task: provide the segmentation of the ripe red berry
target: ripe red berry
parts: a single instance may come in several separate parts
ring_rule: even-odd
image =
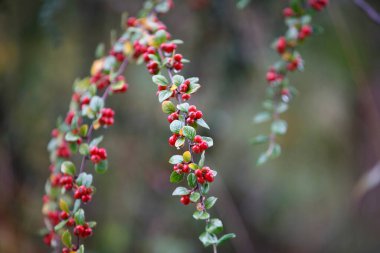
[[[201,151],[200,147],[198,145],[194,145],[192,148],[192,151],[195,153],[200,153]]]
[[[195,116],[196,119],[199,119],[203,117],[203,115],[202,111],[198,111],[200,110],[196,111]]]
[[[294,11],[289,7],[285,8],[283,10],[283,15],[286,17],[290,17],[294,15]]]
[[[67,212],[63,211],[60,213],[60,218],[63,220],[65,220],[69,218],[69,214]]]
[[[212,173],[213,172],[208,172],[204,175],[204,179],[209,182],[213,182],[214,181],[214,177]]]
[[[207,149],[208,147],[208,146],[207,142],[203,141],[199,144],[199,146],[202,151]]]
[[[190,171],[190,169],[189,165],[185,164],[184,163],[182,170],[182,172],[187,173],[191,172]]]
[[[205,180],[203,176],[201,177],[197,177],[197,181],[201,184],[205,183]]]
[[[182,196],[180,200],[182,204],[187,205],[190,203],[190,199],[188,195],[183,195],[185,196]]]
[[[276,73],[272,71],[268,71],[266,75],[266,78],[268,82],[272,82],[276,80],[277,79],[277,75]]]
[[[185,101],[189,100],[191,97],[191,95],[189,94],[184,93],[186,94],[182,94],[182,100]]]
[[[182,59],[182,55],[180,54],[175,54],[173,58],[174,58],[175,61],[180,62]]]
[[[173,135],[169,138],[168,143],[169,141],[169,145],[174,146],[177,140],[177,136],[175,135]]]
[[[194,137],[194,142],[199,143],[203,142],[202,141],[202,140],[201,136],[197,135]]]
[[[195,175],[198,177],[202,177],[203,175],[201,170],[200,169],[196,169],[198,170],[195,170]]]
[[[283,54],[285,51],[287,46],[287,42],[285,37],[280,37],[277,42],[276,49],[279,52],[277,53]]]
[[[191,112],[195,112],[197,110],[196,106],[192,105],[190,106],[189,107],[188,111]]]

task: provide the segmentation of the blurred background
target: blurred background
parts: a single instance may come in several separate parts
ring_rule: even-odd
[[[174,37],[186,41],[179,49],[192,62],[185,67],[185,75],[201,77],[202,88],[192,100],[204,112],[216,145],[209,151],[206,163],[220,172],[211,193],[220,198],[213,213],[223,219],[226,232],[235,232],[238,237],[222,246],[218,252],[261,253],[308,253],[351,252],[370,253],[380,252],[380,186],[369,192],[358,201],[353,201],[352,192],[358,179],[380,160],[380,28],[349,0],[334,0],[328,9],[315,17],[314,22],[324,28],[324,33],[311,39],[300,49],[305,61],[305,71],[290,76],[300,92],[285,117],[289,124],[289,133],[280,140],[283,145],[283,156],[261,167],[255,167],[255,160],[264,147],[253,147],[249,138],[268,130],[268,125],[258,126],[251,124],[254,114],[259,112],[265,89],[265,71],[277,57],[269,44],[286,29],[281,17],[281,12],[287,1],[281,0],[252,1],[244,10],[237,10],[234,0],[177,0],[175,9],[163,18]],[[37,232],[43,227],[41,208],[44,183],[48,175],[49,162],[46,147],[57,117],[66,113],[74,78],[88,76],[96,46],[100,41],[109,44],[110,30],[114,28],[119,32],[121,12],[136,13],[143,3],[137,0],[0,0],[0,253],[22,253],[49,252]],[[155,88],[145,68],[131,65],[125,73],[131,88],[127,94],[113,97],[106,103],[116,110],[116,123],[106,134],[104,145],[108,150],[111,168],[106,175],[94,177],[97,192],[91,205],[87,207],[89,219],[99,221],[94,236],[87,240],[86,252],[189,253],[211,251],[203,248],[197,237],[205,225],[191,218],[193,209],[183,207],[177,199],[170,196],[174,186],[167,182],[171,168],[167,161],[174,150],[166,145],[169,132],[166,117],[161,111],[155,95]],[[380,1],[367,1],[380,12]]]

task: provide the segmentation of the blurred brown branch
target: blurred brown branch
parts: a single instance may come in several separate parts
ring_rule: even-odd
[[[363,10],[368,16],[371,20],[378,24],[380,24],[380,14],[370,5],[364,0],[354,0],[355,4]]]

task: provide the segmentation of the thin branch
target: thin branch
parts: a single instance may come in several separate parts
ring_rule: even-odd
[[[364,0],[354,0],[354,3],[365,12],[372,21],[380,25],[380,14],[369,4]]]

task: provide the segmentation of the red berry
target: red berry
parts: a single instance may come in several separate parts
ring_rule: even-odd
[[[211,182],[215,181],[214,180],[214,177],[212,173],[213,172],[210,172],[206,173],[204,177],[206,181]]]
[[[175,61],[180,62],[182,59],[182,55],[180,54],[175,54],[173,58],[174,58]]]
[[[191,112],[195,112],[197,110],[196,106],[192,105],[190,106],[189,107],[188,111]]]
[[[197,181],[201,184],[203,184],[205,181],[206,180],[202,177],[197,177]]]
[[[187,173],[191,172],[190,171],[190,169],[189,165],[185,164],[182,169],[182,172]]]
[[[294,15],[294,11],[289,7],[285,8],[283,10],[283,15],[286,17],[290,17]]]
[[[197,134],[194,138],[194,142],[199,143],[203,142],[202,141],[202,137],[198,135]]]
[[[71,218],[67,221],[66,225],[69,227],[71,227],[75,225],[75,220],[72,218]]]
[[[198,145],[194,145],[192,148],[192,151],[195,153],[200,153],[201,151],[200,147]]]
[[[195,114],[195,118],[198,119],[202,118],[203,116],[203,115],[202,111],[200,111],[198,110]]]
[[[60,218],[63,220],[65,220],[69,218],[69,214],[67,212],[63,211],[60,213]]]
[[[202,151],[207,149],[208,147],[208,146],[207,142],[203,141],[199,144],[199,146]]]
[[[275,72],[271,71],[268,71],[266,75],[266,78],[268,82],[272,82],[276,80],[277,76]]]
[[[287,46],[287,42],[285,37],[280,37],[277,42],[276,48],[278,52],[278,53],[283,54],[285,51]]]
[[[190,199],[188,195],[183,195],[185,196],[182,196],[180,200],[182,204],[187,205],[190,203]]]
[[[198,170],[195,170],[195,175],[198,177],[202,177],[203,175],[201,170],[200,169],[196,169]]]
[[[175,135],[173,135],[169,138],[168,143],[169,141],[169,145],[174,146],[177,140],[177,136]]]
[[[187,118],[186,121],[188,124],[192,124],[196,121],[192,118]]]

